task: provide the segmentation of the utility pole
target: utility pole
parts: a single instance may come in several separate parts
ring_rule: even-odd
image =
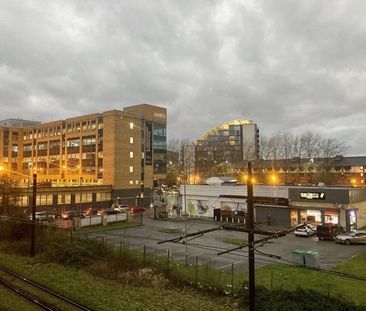
[[[249,311],[255,311],[255,268],[254,245],[254,209],[253,188],[253,184],[252,167],[251,162],[248,162],[248,169],[247,192],[247,218],[248,240],[248,246],[249,268]]]
[[[32,217],[31,236],[31,245],[30,256],[33,257],[34,257],[35,253],[35,228],[36,216],[35,218],[36,211],[36,207],[37,187],[37,174],[33,174],[33,185],[32,204]]]

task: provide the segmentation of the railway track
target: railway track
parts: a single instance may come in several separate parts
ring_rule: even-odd
[[[72,300],[45,287],[40,284],[13,272],[4,267],[0,266],[0,285],[22,297],[28,301],[32,304],[35,305],[44,310],[52,311],[67,310],[76,310],[93,311],[86,306]]]

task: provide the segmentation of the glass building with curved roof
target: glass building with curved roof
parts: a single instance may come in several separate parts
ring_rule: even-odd
[[[259,129],[253,121],[249,120],[233,120],[224,123],[204,133],[197,141],[195,153],[196,172],[203,177],[209,177],[215,175],[219,175],[217,168],[224,167],[230,167],[233,173],[243,171],[246,161],[254,160],[258,157],[259,151]],[[225,174],[229,173],[226,170]]]

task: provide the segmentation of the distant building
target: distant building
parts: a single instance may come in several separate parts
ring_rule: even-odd
[[[248,120],[234,120],[222,124],[208,131],[204,134],[197,141],[195,153],[195,164],[196,172],[202,177],[208,177],[218,175],[234,174],[243,169],[245,161],[252,161],[258,158],[259,150],[259,130],[256,124]]]
[[[308,159],[299,158],[268,160],[261,160],[254,162],[254,174],[257,183],[266,184],[305,184],[318,184],[319,182],[331,185],[366,185],[366,156],[362,156],[348,157],[339,155],[328,159],[320,158],[314,158]]]
[[[148,196],[155,182],[166,179],[166,136],[167,112],[165,108],[146,104],[126,107],[122,110],[114,110],[91,114],[45,123],[12,119],[0,121],[0,164],[7,172],[20,179],[26,184],[30,178],[32,173],[37,173],[39,184],[62,188],[73,186],[99,186],[110,186],[109,199],[129,200],[134,203],[137,197],[150,203]],[[90,193],[85,193],[84,201],[98,200]],[[55,205],[51,192],[50,197],[45,200],[46,204]]]

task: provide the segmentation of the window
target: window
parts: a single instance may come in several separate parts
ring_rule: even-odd
[[[135,184],[138,185],[139,184],[139,180],[135,180]]]
[[[132,172],[133,174],[134,169],[133,166],[130,166],[130,170],[129,168],[131,174]]]
[[[131,150],[130,154],[130,158],[134,158],[134,154]]]
[[[133,180],[130,180],[129,183],[131,185],[133,185]]]
[[[134,129],[134,123],[132,122],[129,123],[130,129]]]
[[[133,144],[134,142],[134,138],[132,137],[130,137],[130,144]]]

